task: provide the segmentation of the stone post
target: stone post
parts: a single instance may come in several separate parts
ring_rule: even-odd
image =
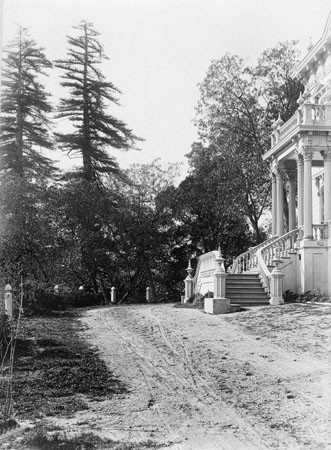
[[[282,261],[278,259],[275,259],[272,261],[275,266],[270,276],[270,297],[271,295],[270,302],[269,300],[270,305],[277,306],[281,304],[284,304],[283,293],[283,281],[284,275],[280,269],[278,267],[279,265]]]
[[[194,281],[192,276],[193,270],[191,266],[191,259],[189,259],[188,267],[186,270],[188,274],[185,280],[184,279],[185,285],[185,294],[184,303],[186,303],[192,298],[194,293],[193,290],[193,281]]]
[[[211,314],[222,314],[230,312],[230,299],[225,297],[226,293],[226,279],[227,275],[224,268],[224,259],[221,253],[221,248],[219,248],[217,257],[216,258],[217,267],[214,274],[214,298],[205,298],[204,303],[204,312]]]
[[[12,289],[11,285],[7,284],[5,287],[5,312],[8,316],[10,320],[11,319],[13,318],[13,300]]]
[[[150,287],[147,287],[146,290],[146,300],[148,304],[150,300]]]
[[[113,286],[111,289],[111,303],[116,303],[116,288]]]

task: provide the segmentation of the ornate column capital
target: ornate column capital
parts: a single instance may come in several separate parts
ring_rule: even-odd
[[[312,161],[314,153],[313,149],[309,147],[303,147],[302,151],[304,160],[307,161]]]
[[[326,161],[331,161],[331,148],[327,148],[326,150],[323,150],[320,152],[325,162]]]

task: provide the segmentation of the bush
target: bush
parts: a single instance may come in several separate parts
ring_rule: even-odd
[[[42,287],[35,290],[27,290],[24,296],[24,311],[29,315],[37,315],[39,314],[44,315],[49,313],[53,311],[62,311],[66,309],[71,306],[69,298],[65,296],[60,295],[53,292],[53,288],[46,288]]]
[[[317,290],[313,292],[309,291],[307,291],[304,293],[299,295],[297,299],[298,302],[303,303],[312,302],[310,303],[321,302],[325,302],[329,300],[328,297],[324,296],[320,291],[319,289],[315,289]]]
[[[71,294],[70,298],[72,307],[82,307],[95,306],[100,305],[104,303],[104,298],[102,294],[100,293],[96,294],[92,292],[80,291]]]
[[[298,301],[298,294],[293,293],[291,290],[286,290],[284,294],[283,293],[284,302],[287,303],[292,303]]]

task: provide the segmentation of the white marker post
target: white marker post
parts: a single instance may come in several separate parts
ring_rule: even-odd
[[[5,312],[11,320],[13,317],[13,300],[12,289],[11,285],[7,284],[5,287]]]

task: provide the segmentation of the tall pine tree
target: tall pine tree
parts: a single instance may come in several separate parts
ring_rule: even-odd
[[[108,153],[109,149],[128,149],[134,145],[136,138],[126,124],[108,113],[108,109],[111,104],[118,104],[117,95],[121,92],[110,82],[106,81],[98,66],[107,58],[102,45],[98,39],[99,33],[94,30],[91,23],[83,21],[77,26],[73,28],[79,32],[77,36],[68,38],[69,47],[66,59],[55,61],[56,66],[65,73],[61,76],[64,80],[61,85],[69,89],[69,96],[61,99],[59,109],[59,117],[69,119],[74,127],[71,133],[57,133],[58,140],[63,150],[72,155],[78,155],[82,157],[83,165],[80,175],[87,181],[100,181],[101,174],[114,173],[119,169],[115,158]]]
[[[51,111],[51,106],[48,100],[49,95],[40,81],[40,75],[45,75],[45,71],[53,65],[47,59],[43,51],[30,36],[26,28],[19,27],[17,36],[11,44],[4,51],[5,56],[4,60],[3,77],[0,148],[0,164],[1,170],[25,179],[29,179],[49,175],[52,170],[51,160],[42,154],[42,149],[51,148],[52,144],[49,134],[49,124],[48,115]]]

